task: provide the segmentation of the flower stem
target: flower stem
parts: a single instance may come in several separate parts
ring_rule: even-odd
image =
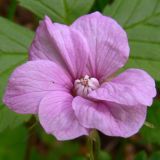
[[[24,160],[30,160],[31,153],[33,145],[33,141],[34,141],[36,137],[35,132],[35,128],[34,128],[37,123],[36,118],[33,116],[32,116],[29,121],[25,124],[26,129],[27,127],[28,133],[28,138],[27,142],[26,149],[24,157]]]
[[[89,160],[98,160],[98,158],[100,150],[100,140],[98,132],[96,130],[92,130],[94,131],[91,131],[89,137],[88,136],[88,141],[89,155]]]

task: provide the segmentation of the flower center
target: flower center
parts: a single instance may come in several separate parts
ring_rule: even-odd
[[[76,93],[76,95],[82,96],[86,96],[92,91],[98,88],[99,88],[100,85],[98,80],[96,78],[92,78],[91,76],[91,78],[87,75],[83,77],[83,78],[75,80],[74,85],[74,90]]]

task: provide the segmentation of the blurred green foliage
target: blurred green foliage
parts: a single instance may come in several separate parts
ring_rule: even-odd
[[[147,158],[147,156],[145,152],[143,151],[140,152],[136,155],[135,160],[146,160]]]
[[[46,134],[38,124],[28,129],[27,125],[26,125],[31,116],[29,115],[21,115],[14,113],[4,106],[1,100],[4,93],[8,77],[15,67],[27,60],[27,52],[34,35],[34,32],[26,28],[12,22],[3,17],[0,17],[0,160],[44,160],[87,160],[87,149],[83,137],[76,140],[65,142],[58,142],[51,136]],[[74,20],[80,16],[96,10],[103,12],[104,15],[110,16],[117,20],[127,32],[131,49],[131,55],[126,67],[133,67],[145,69],[147,71],[157,80],[157,88],[160,88],[160,61],[160,0],[81,0],[18,0],[19,5],[33,12],[37,17],[41,19],[46,15],[50,16],[54,22],[58,22],[67,24],[71,24]],[[147,122],[153,124],[154,128],[150,128],[146,126],[142,128],[139,134],[128,139],[113,138],[113,140],[103,139],[103,135],[101,137],[103,149],[99,156],[99,160],[109,160],[113,159],[120,160],[131,160],[126,158],[128,152],[132,155],[133,153],[132,159],[137,160],[160,160],[160,97],[158,95],[153,105],[148,109]],[[10,9],[8,11],[8,16],[11,20],[14,16],[15,7],[16,3],[11,3]],[[29,153],[29,157],[25,156]]]
[[[151,106],[148,110],[147,119],[147,121],[153,124],[154,126],[154,128],[150,128],[146,126],[144,126],[141,130],[141,135],[142,135],[145,142],[150,143],[160,144],[160,102],[159,100],[155,100],[152,106],[152,108]]]
[[[25,152],[25,150],[27,142],[27,132],[25,128],[21,126],[20,126],[15,129],[9,130],[11,129],[4,130],[4,132],[0,133],[0,159],[3,160],[13,160],[11,159],[19,160],[23,160]]]

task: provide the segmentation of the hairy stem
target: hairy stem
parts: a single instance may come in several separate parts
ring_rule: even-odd
[[[33,145],[33,141],[35,137],[35,128],[34,128],[36,123],[36,119],[33,115],[30,120],[25,124],[27,125],[25,125],[28,131],[28,138],[25,152],[24,159],[25,160],[30,160],[31,152]]]
[[[89,160],[98,160],[98,158],[100,150],[100,140],[98,132],[96,130],[92,130],[94,131],[91,131],[89,137],[88,136],[88,141],[89,155]]]

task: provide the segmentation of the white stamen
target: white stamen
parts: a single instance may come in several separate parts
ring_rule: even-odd
[[[74,89],[77,95],[83,96],[87,96],[90,92],[96,89],[100,86],[99,81],[95,78],[91,78],[87,75],[85,76],[84,77],[84,78],[79,79],[75,80],[74,85]]]

